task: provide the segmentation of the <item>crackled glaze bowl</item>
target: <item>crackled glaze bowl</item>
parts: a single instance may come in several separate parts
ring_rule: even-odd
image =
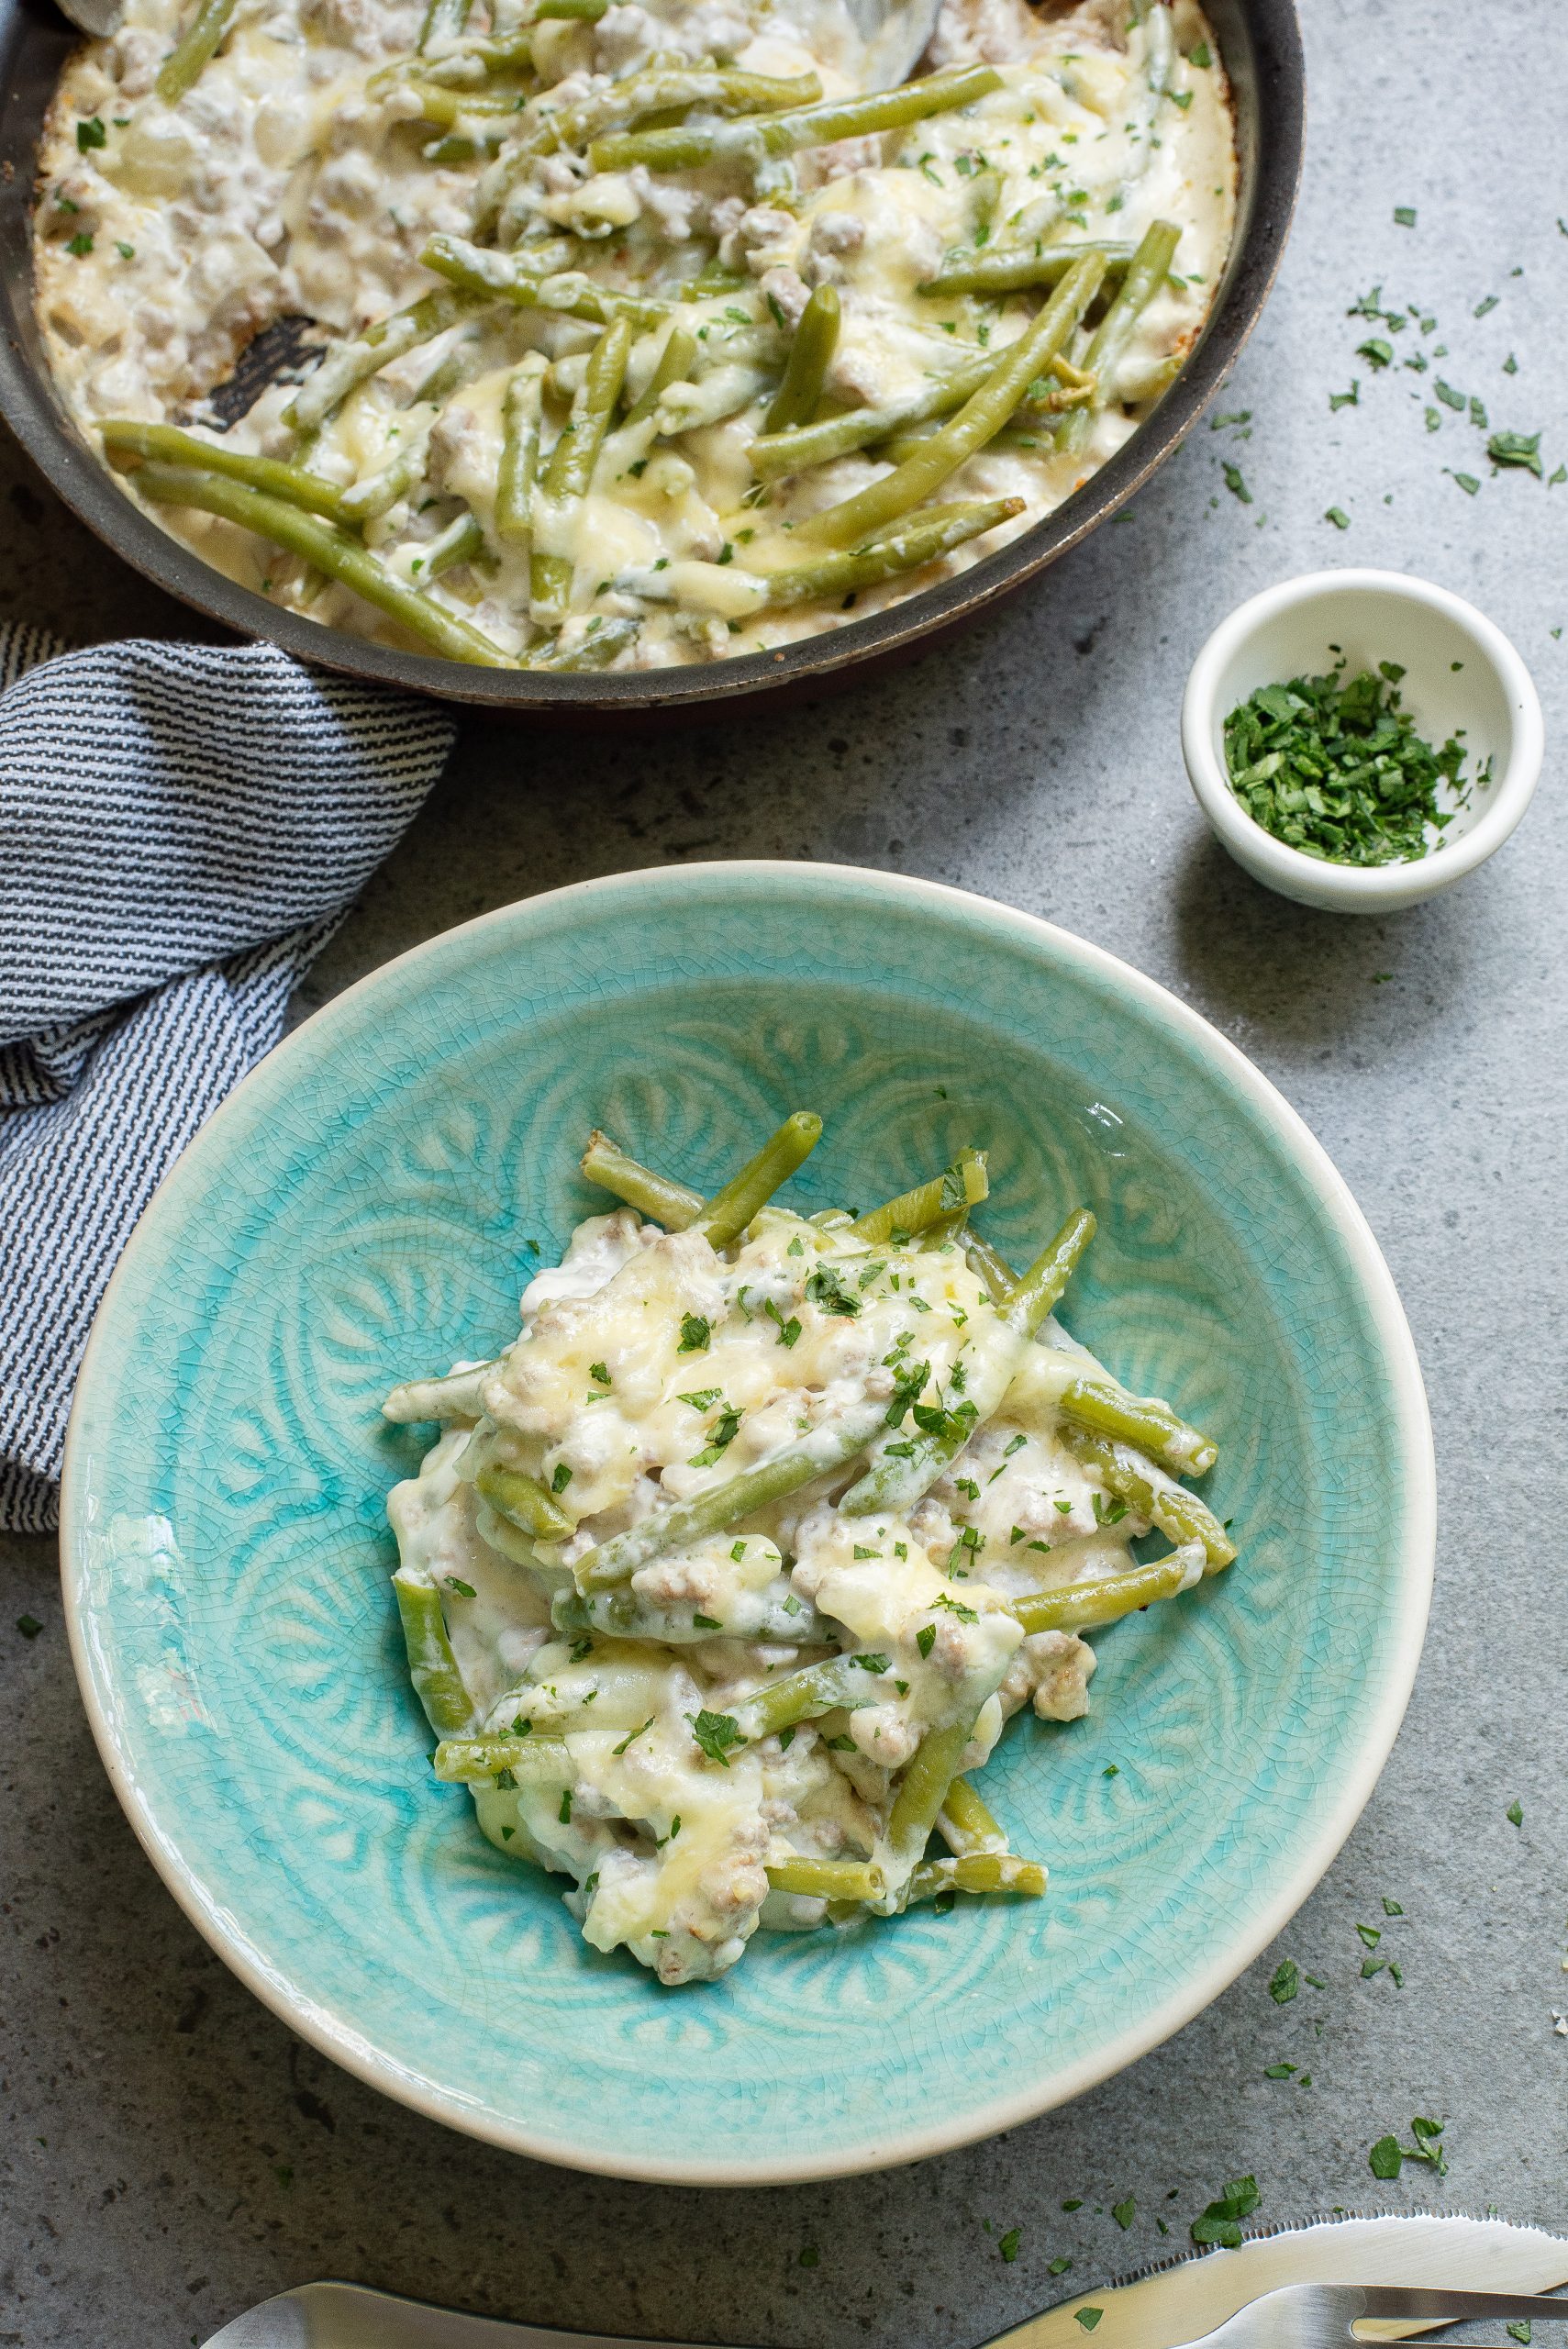
[[[139,1226],[100,1313],[76,1398],[64,1487],[64,1579],[76,1666],[103,1756],[138,1833],[177,1898],[232,1968],[301,2034],[369,2082],[456,2127],[535,2156],[626,2176],[700,2183],[780,2183],[924,2156],[1028,2119],[1103,2078],[1190,2019],[1274,1935],[1331,1860],[1371,1790],[1406,1706],[1425,1622],[1434,1541],[1430,1432],[1411,1339],[1385,1264],[1344,1185],[1294,1113],[1241,1055],[1170,995],[1104,953],[1032,918],[929,884],[810,865],[740,863],[625,875],[533,898],[431,941],[338,997],[275,1051],[201,1131]],[[706,1187],[795,1106],[828,1121],[797,1189],[808,1208],[895,1192],[972,1141],[988,1148],[995,1188],[982,1227],[1018,1261],[1080,1200],[1101,1225],[1068,1316],[1074,1330],[1139,1390],[1170,1393],[1222,1446],[1207,1491],[1242,1546],[1230,1572],[1100,1635],[1091,1718],[1067,1726],[1016,1722],[984,1783],[1018,1848],[1051,1864],[1044,1901],[980,1900],[848,1931],[760,1936],[722,1981],[677,1992],[584,1944],[550,1882],[482,1841],[465,1792],[437,1786],[398,1646],[384,1494],[416,1461],[420,1434],[380,1420],[380,1397],[408,1370],[488,1353],[514,1332],[519,1287],[595,1204],[575,1163],[592,1125]]]

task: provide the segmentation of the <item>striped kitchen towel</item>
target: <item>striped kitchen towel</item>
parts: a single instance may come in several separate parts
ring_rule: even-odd
[[[456,729],[437,707],[306,669],[272,648],[128,641],[69,651],[33,628],[0,626],[0,1528],[43,1531],[53,1526],[68,1409],[93,1316],[124,1243],[156,1186],[208,1114],[282,1034],[290,995],[368,877],[402,835],[443,766]]]

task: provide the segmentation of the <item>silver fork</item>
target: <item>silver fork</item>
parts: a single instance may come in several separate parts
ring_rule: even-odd
[[[1361,2321],[1393,2322],[1421,2329],[1481,2320],[1512,2322],[1568,2319],[1568,2300],[1528,2296],[1418,2288],[1303,2284],[1280,2288],[1247,2304],[1218,2328],[1187,2345],[1187,2349],[1345,2349],[1368,2338],[1354,2329]]]

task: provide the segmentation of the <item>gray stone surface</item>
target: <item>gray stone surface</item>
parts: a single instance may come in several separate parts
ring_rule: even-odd
[[[170,2349],[287,2283],[335,2273],[480,2309],[574,2325],[739,2343],[971,2344],[1061,2293],[1053,2258],[1085,2284],[1171,2250],[1225,2178],[1255,2172],[1269,2220],[1333,2206],[1483,2208],[1568,2229],[1568,2048],[1549,2010],[1568,2006],[1562,1542],[1544,1503],[1562,1495],[1565,818],[1555,757],[1524,832],[1456,892],[1388,923],[1313,916],[1258,891],[1212,845],[1185,788],[1174,721],[1184,670],[1207,629],[1246,592],[1299,570],[1357,560],[1417,570],[1473,596],[1510,631],[1540,679],[1553,741],[1568,719],[1567,489],[1491,473],[1468,419],[1423,428],[1433,375],[1370,368],[1346,306],[1374,283],[1437,317],[1437,369],[1507,427],[1544,428],[1548,471],[1568,454],[1568,237],[1556,221],[1568,29],[1536,0],[1396,9],[1374,0],[1307,0],[1314,98],[1307,196],[1278,292],[1223,407],[1251,410],[1251,427],[1201,431],[1120,522],[985,625],[906,672],[730,740],[723,730],[587,742],[472,724],[442,787],[315,974],[313,1003],[430,931],[533,890],[638,863],[756,854],[845,860],[936,876],[1049,915],[1172,985],[1250,1052],[1307,1117],[1346,1175],[1390,1258],[1426,1367],[1436,1423],[1443,1508],[1436,1604],[1420,1680],[1399,1745],[1349,1847],[1273,1952],[1172,2043],[1063,2112],[921,2167],[820,2188],[722,2197],[606,2183],[533,2165],[456,2138],[376,2096],[305,2048],[209,1955],[141,1857],[102,1776],[72,1683],[50,1545],[17,1542],[4,1560],[0,1711],[0,2343]],[[186,625],[71,522],[12,451],[9,602],[81,635]],[[1451,2174],[1373,2182],[1366,2149],[1417,2111],[1446,2120]],[[1383,1926],[1406,1977],[1360,1979],[1359,1920]],[[1276,2007],[1266,1986],[1284,1954],[1326,1984]],[[1281,2057],[1309,2068],[1311,2087],[1262,2076]],[[1240,462],[1252,504],[1227,492],[1220,462]],[[1109,2206],[1130,2193],[1138,2210],[1124,2233]],[[1328,408],[1357,375],[1361,406]],[[1468,497],[1442,468],[1482,477]]]

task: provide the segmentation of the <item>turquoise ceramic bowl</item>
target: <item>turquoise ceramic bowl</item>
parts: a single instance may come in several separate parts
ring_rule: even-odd
[[[199,1134],[139,1226],[101,1311],[76,1398],[64,1489],[66,1599],[81,1686],[116,1789],[171,1888],[222,1956],[293,2027],[365,2079],[454,2126],[542,2158],[634,2177],[771,2183],[869,2168],[929,2154],[1021,2121],[1107,2076],[1191,2018],[1277,1932],[1332,1858],[1371,1789],[1407,1703],[1425,1620],[1434,1539],[1429,1424],[1409,1334],[1385,1264],[1340,1180],[1293,1112],[1238,1052],[1172,996],[1106,954],[1031,918],[929,884],[782,863],[632,874],[531,899],[433,940],[337,998],[274,1052]],[[398,1651],[383,1497],[419,1446],[377,1416],[391,1382],[509,1337],[526,1270],[603,1201],[574,1172],[583,1136],[597,1121],[650,1160],[706,1187],[793,1106],[819,1109],[828,1132],[797,1187],[808,1208],[896,1191],[971,1141],[988,1147],[995,1187],[983,1227],[1018,1260],[1079,1200],[1101,1225],[1070,1321],[1133,1386],[1169,1394],[1222,1445],[1208,1491],[1242,1545],[1230,1573],[1101,1635],[1092,1718],[1065,1728],[1018,1721],[984,1785],[1018,1848],[1051,1863],[1045,1901],[979,1901],[843,1932],[762,1937],[721,1983],[675,1992],[582,1944],[553,1886],[484,1844],[462,1791],[438,1787]]]

